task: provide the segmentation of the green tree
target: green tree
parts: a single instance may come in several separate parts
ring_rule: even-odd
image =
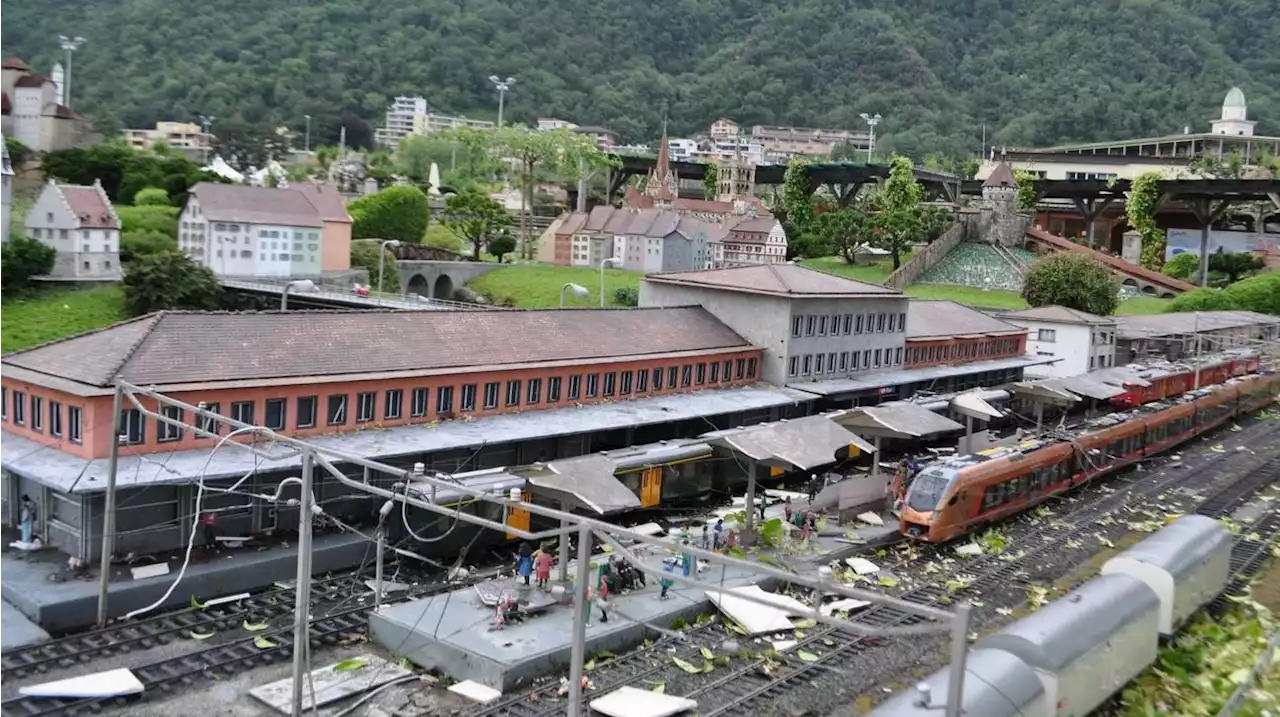
[[[715,198],[717,194],[718,182],[718,165],[714,163],[707,163],[702,183],[704,198],[710,200]]]
[[[822,238],[829,251],[833,251],[849,264],[855,263],[855,252],[859,247],[868,246],[872,243],[875,233],[875,219],[866,212],[864,207],[858,206],[847,210],[826,213],[816,218],[817,232]]]
[[[20,141],[11,136],[4,136],[6,148],[9,154],[12,166],[16,169],[22,167],[30,156],[31,151],[29,147]]]
[[[488,241],[488,251],[493,254],[499,263],[503,262],[506,255],[515,251],[516,247],[516,240],[505,227],[501,232]]]
[[[1126,202],[1125,210],[1128,223],[1141,237],[1141,265],[1146,268],[1159,271],[1164,261],[1165,235],[1156,223],[1155,216],[1161,197],[1159,186],[1162,177],[1158,173],[1146,172],[1133,181]]]
[[[175,239],[177,239],[180,208],[173,206],[137,206],[117,205],[114,209],[120,221],[122,233],[155,231],[163,233]]]
[[[1188,291],[1176,297],[1170,306],[1170,310],[1176,312],[1210,311],[1227,310],[1235,309],[1231,296],[1221,289],[1206,287]]]
[[[139,258],[170,252],[178,252],[178,246],[174,237],[164,232],[153,230],[121,232],[119,253],[122,264],[127,263]]]
[[[29,288],[33,277],[47,275],[52,272],[56,259],[57,251],[52,247],[19,234],[12,234],[9,242],[4,244],[0,252],[0,280],[3,294],[9,295]]]
[[[1280,316],[1280,272],[1272,272],[1244,279],[1229,285],[1223,290],[1230,298],[1232,308]]]
[[[352,268],[364,268],[369,278],[370,286],[375,286],[376,290],[388,293],[401,293],[401,273],[397,260],[388,252],[384,252],[385,258],[380,258],[379,252],[380,246],[377,240],[356,240],[351,242],[350,264]],[[381,285],[377,285],[380,268],[383,276]]]
[[[350,203],[347,210],[353,219],[352,238],[374,238],[388,240],[398,240],[405,243],[421,244],[429,221],[429,205],[427,196],[419,188],[408,186],[393,186],[362,197]]]
[[[1119,283],[1105,266],[1091,257],[1081,253],[1064,251],[1053,253],[1036,261],[1028,271],[1021,296],[1034,307],[1056,305],[1104,316],[1114,313],[1119,304]]]
[[[891,253],[894,269],[900,268],[902,255],[909,251],[913,242],[923,239],[926,228],[926,219],[924,209],[921,205],[923,198],[923,188],[915,178],[914,164],[906,156],[894,155],[891,160],[890,174],[875,194],[874,201],[879,208],[875,218],[876,229],[874,245]]]
[[[158,188],[164,191],[172,202],[181,204],[190,186],[201,181],[226,182],[222,178],[204,171],[184,156],[176,153],[167,154],[134,149],[122,141],[114,140],[87,147],[61,150],[45,153],[41,166],[46,177],[72,184],[90,185],[99,180],[109,198],[118,205],[130,202],[144,189]]]
[[[1035,184],[1037,180],[1037,176],[1028,171],[1022,170],[1015,170],[1014,175],[1018,190],[1017,197],[1017,205],[1019,210],[1024,212],[1034,210],[1037,204],[1037,194]]]
[[[483,131],[464,128],[446,136],[472,147],[487,148],[502,156],[516,161],[516,176],[522,191],[521,233],[523,256],[532,259],[533,245],[529,231],[529,211],[534,205],[534,188],[540,174],[550,175],[562,181],[576,181],[583,171],[605,166],[617,166],[618,160],[601,152],[591,136],[564,129],[538,131],[517,124]]]
[[[1266,264],[1264,259],[1249,253],[1223,253],[1221,254],[1211,254],[1209,258],[1209,269],[1211,273],[1221,275],[1224,283],[1231,284],[1239,281],[1264,269]]]
[[[177,252],[162,253],[139,257],[124,265],[123,285],[125,305],[134,317],[161,310],[214,310],[220,307],[222,288],[216,275],[208,268],[198,265],[187,255]]]
[[[1191,280],[1199,269],[1199,256],[1185,252],[1176,255],[1163,265],[1161,272],[1168,276],[1185,281]]]
[[[170,206],[170,200],[167,192],[163,189],[156,187],[148,187],[141,190],[134,195],[133,202],[134,206]]]
[[[502,204],[479,192],[465,192],[447,197],[445,211],[439,222],[456,236],[472,246],[474,260],[480,261],[485,244],[497,237],[499,232],[512,224],[512,218]]]

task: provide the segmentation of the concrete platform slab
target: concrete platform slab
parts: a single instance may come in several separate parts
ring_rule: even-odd
[[[437,669],[458,680],[471,680],[504,692],[553,671],[566,668],[570,661],[573,607],[556,603],[541,613],[498,630],[493,630],[494,610],[483,604],[474,588],[466,589],[402,604],[386,606],[370,616],[371,636],[382,646],[428,669]],[[667,629],[678,617],[688,621],[713,610],[703,590],[677,585],[670,588],[668,600],[660,600],[656,573],[660,572],[661,556],[653,555],[644,559],[650,573],[645,588],[608,598],[608,622],[601,621],[599,605],[595,605],[587,635],[588,654],[605,650],[620,651],[640,642],[653,632],[649,625]],[[756,584],[756,576],[744,570],[709,565],[700,575],[709,586],[728,589]]]
[[[0,602],[0,651],[6,652],[10,650],[46,641],[50,639],[49,633],[42,629],[6,600]]]
[[[0,596],[38,626],[54,634],[91,626],[97,619],[98,577],[54,582],[65,566],[62,562],[19,559],[9,552],[0,557],[0,568],[5,578],[0,585]],[[191,563],[181,583],[158,610],[186,605],[193,596],[203,599],[263,589],[278,581],[295,577],[297,548],[280,546],[263,550],[223,550],[208,560]],[[113,619],[150,604],[161,597],[176,577],[181,565],[181,559],[174,559],[170,574],[134,580],[128,566],[116,566],[109,587],[109,614]],[[313,562],[314,574],[342,570],[359,564],[368,543],[362,536],[348,534],[316,535]]]

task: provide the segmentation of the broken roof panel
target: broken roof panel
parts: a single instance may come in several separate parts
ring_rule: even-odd
[[[979,392],[971,391],[954,397],[951,402],[951,408],[961,414],[982,420],[988,420],[1002,417],[1003,413],[991,406],[986,400],[982,398]]]
[[[961,424],[914,404],[903,402],[890,402],[882,405],[854,408],[835,416],[834,420],[843,426],[863,435],[900,438],[917,438],[964,429]]]
[[[533,489],[561,499],[568,499],[587,507],[599,514],[604,515],[639,508],[640,502],[636,495],[615,477],[616,465],[615,461],[603,455],[596,454],[581,457],[552,461],[530,471],[519,471]]]
[[[806,470],[836,462],[836,450],[852,445],[867,453],[873,452],[875,447],[833,420],[831,415],[812,416],[710,433],[703,436],[711,445],[723,447],[742,453],[754,460],[787,468]]]

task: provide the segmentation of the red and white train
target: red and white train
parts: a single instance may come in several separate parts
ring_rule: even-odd
[[[1182,365],[1176,365],[1170,368],[1155,369],[1146,374],[1140,374],[1141,382],[1119,378],[1118,382],[1126,389],[1124,393],[1111,399],[1112,405],[1122,408],[1132,408],[1163,399],[1175,397],[1193,389],[1197,385],[1196,370]],[[1228,353],[1208,360],[1200,367],[1198,385],[1203,386],[1220,383],[1228,379],[1258,372],[1261,364],[1260,355],[1252,352]],[[1114,369],[1107,369],[1099,373],[1131,371],[1124,366]]]

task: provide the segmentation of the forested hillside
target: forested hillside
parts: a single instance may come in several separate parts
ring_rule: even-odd
[[[506,103],[512,121],[550,115],[613,128],[631,140],[652,140],[668,114],[673,134],[701,131],[715,116],[728,115],[742,122],[858,127],[860,111],[883,113],[882,146],[908,152],[976,153],[984,123],[993,142],[1026,146],[1207,129],[1230,85],[1243,87],[1260,134],[1280,134],[1280,0],[701,0],[37,0],[3,0],[2,52],[19,55],[44,72],[59,57],[57,34],[80,34],[90,41],[75,55],[74,105],[107,129],[206,115],[258,125],[286,124],[301,130],[305,113],[313,115],[316,142],[334,142],[339,115],[347,111],[378,125],[389,97],[421,93],[440,111],[492,118],[497,96],[486,79],[492,73],[519,78]]]

